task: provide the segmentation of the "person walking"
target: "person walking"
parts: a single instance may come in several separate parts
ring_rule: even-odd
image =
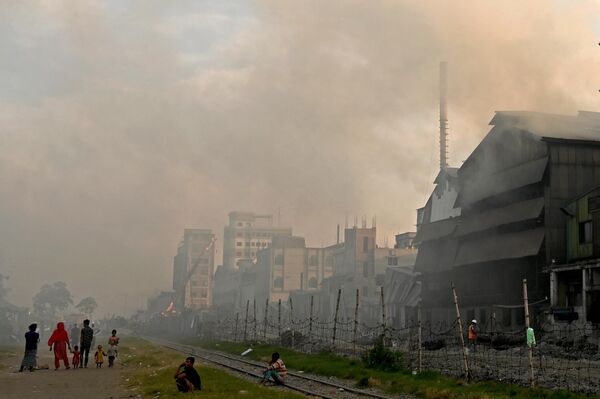
[[[81,329],[80,340],[81,362],[83,367],[87,368],[89,356],[94,336],[94,332],[90,326],[90,320],[86,319],[83,323],[83,328]]]
[[[78,327],[77,323],[74,323],[70,331],[70,336],[71,344],[72,346],[79,345],[79,340],[80,330]]]
[[[55,370],[58,370],[60,367],[60,360],[63,360],[66,369],[70,369],[68,357],[67,352],[67,346],[70,352],[71,347],[68,334],[66,330],[63,322],[59,322],[56,329],[52,334],[48,341],[48,345],[51,351],[54,350],[55,361]]]
[[[25,333],[25,351],[23,359],[20,368],[19,372],[22,372],[26,367],[32,373],[37,365],[37,348],[39,341],[39,333],[36,332],[37,324],[33,322],[28,328],[29,332]]]
[[[473,352],[476,352],[476,345],[478,333],[477,322],[474,318],[468,328],[468,337],[469,346],[472,348]]]

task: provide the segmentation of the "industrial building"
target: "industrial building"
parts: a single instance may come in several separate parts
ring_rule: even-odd
[[[539,317],[551,313],[549,273],[543,273],[548,267],[567,262],[567,214],[562,210],[566,205],[600,184],[600,113],[580,112],[575,117],[522,111],[518,112],[497,112],[491,122],[492,129],[458,170],[454,184],[458,191],[453,208],[460,209],[460,215],[437,220],[420,218],[415,242],[420,246],[415,269],[422,273],[424,315],[432,321],[450,321],[455,319],[450,286],[452,281],[456,286],[461,307],[465,308],[467,319],[477,318],[484,322],[493,320],[499,326],[510,328],[523,324],[522,291],[521,279],[528,279],[529,296],[535,321],[540,321]],[[432,209],[422,209],[420,215],[434,214]],[[449,183],[455,178],[449,174]]]

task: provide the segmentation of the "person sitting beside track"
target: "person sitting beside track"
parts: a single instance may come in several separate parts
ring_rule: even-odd
[[[278,352],[274,352],[272,356],[271,360],[267,369],[264,373],[260,384],[264,384],[270,379],[277,385],[284,385],[284,378],[287,374],[287,370],[285,365]]]
[[[179,366],[175,374],[174,378],[175,378],[177,387],[180,392],[191,392],[195,390],[201,390],[201,379],[199,375],[193,366],[195,361],[195,357],[187,357],[184,363]]]

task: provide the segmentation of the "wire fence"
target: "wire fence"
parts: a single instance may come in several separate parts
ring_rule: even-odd
[[[220,313],[212,312],[182,315],[178,318],[165,318],[157,323],[178,324],[178,334],[184,333],[207,340],[220,340],[251,343],[261,342],[284,347],[307,353],[328,352],[342,356],[362,357],[380,340],[391,350],[401,353],[406,368],[416,372],[431,370],[452,376],[476,380],[490,380],[527,386],[532,385],[588,393],[600,393],[600,354],[598,348],[598,336],[600,332],[589,327],[572,323],[543,323],[537,326],[535,333],[536,345],[527,346],[527,327],[518,328],[512,331],[500,330],[494,316],[480,322],[476,341],[467,341],[467,326],[461,323],[459,311],[456,321],[449,323],[420,322],[420,317],[408,320],[404,327],[399,328],[387,325],[384,309],[378,323],[363,323],[357,311],[353,317],[338,317],[338,310],[327,317],[311,313],[307,315],[294,313],[292,307],[281,303],[266,303],[262,310],[257,310],[256,301],[251,306],[249,300],[244,311],[225,317]]]

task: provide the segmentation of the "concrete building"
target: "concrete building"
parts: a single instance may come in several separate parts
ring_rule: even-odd
[[[214,256],[215,252],[214,243],[215,237],[210,229],[185,229],[183,238],[177,250],[177,254],[174,258],[173,275],[173,290],[175,291],[176,305],[178,309],[186,308],[193,309],[201,309],[210,307],[212,303],[213,280],[214,268]]]
[[[242,260],[256,260],[256,252],[269,246],[274,236],[282,235],[291,236],[293,230],[288,227],[273,226],[272,219],[272,215],[259,215],[249,212],[236,212],[229,212],[229,223],[224,229],[223,252],[223,267],[230,269],[238,269],[238,263]]]
[[[271,302],[277,302],[278,300],[287,301],[292,291],[315,292],[320,288],[322,280],[329,277],[333,274],[333,267],[325,265],[324,249],[318,248],[307,248],[303,237],[288,236],[279,236],[274,238],[271,246],[258,252],[258,257],[256,265],[255,298],[263,304],[267,298]]]
[[[291,236],[293,230],[288,227],[273,226],[272,215],[259,215],[249,212],[229,212],[229,223],[224,229],[223,252],[223,265],[219,267],[215,274],[214,297],[214,306],[224,312],[232,313],[246,305],[241,295],[242,276],[244,280],[244,286],[248,286],[249,273],[250,265],[256,262],[256,258],[258,251],[269,247],[274,237],[281,236]]]

